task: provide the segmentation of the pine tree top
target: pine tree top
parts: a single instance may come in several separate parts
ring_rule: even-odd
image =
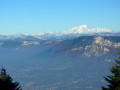
[[[10,75],[6,74],[6,69],[2,68],[1,70],[0,77],[0,90],[22,90],[21,87],[20,87],[18,82],[15,82],[11,81],[13,80]]]
[[[103,86],[102,89],[105,90],[120,90],[120,60],[116,60],[115,59],[115,63],[113,63],[113,68],[112,66],[110,70],[112,73],[113,74],[105,77],[104,76],[105,80],[110,84],[106,86],[108,86],[108,88],[107,88]],[[120,52],[118,52],[119,57],[118,58],[120,59]]]

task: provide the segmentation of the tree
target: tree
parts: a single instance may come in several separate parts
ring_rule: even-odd
[[[0,90],[22,90],[21,87],[20,87],[18,82],[15,82],[11,81],[13,80],[10,75],[7,74],[5,69],[3,68],[1,69],[0,78]]]
[[[120,60],[116,60],[115,59],[115,63],[113,63],[113,68],[112,66],[110,70],[112,73],[113,74],[106,77],[104,77],[107,82],[110,84],[106,86],[108,86],[108,88],[107,88],[103,86],[102,89],[105,90],[120,90]],[[120,52],[118,52],[119,58],[120,59]]]

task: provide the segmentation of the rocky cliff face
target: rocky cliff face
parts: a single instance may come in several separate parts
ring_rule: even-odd
[[[69,53],[78,54],[82,56],[89,57],[94,56],[98,57],[103,55],[107,55],[111,53],[112,54],[116,53],[118,49],[120,46],[120,37],[114,37],[108,36],[110,37],[104,36],[81,36],[81,37],[74,39],[69,40],[65,40],[56,45],[51,49],[54,49],[52,50],[56,52]]]
[[[106,39],[103,37],[97,36],[96,38],[95,36],[93,40],[90,44],[90,45],[81,46],[72,48],[72,51],[83,51],[83,55],[90,57],[93,53],[95,56],[100,56],[106,54],[113,51],[110,51],[114,49],[115,50],[119,48],[120,47],[120,43],[119,42],[117,43],[108,39]],[[82,41],[84,41],[83,39]]]

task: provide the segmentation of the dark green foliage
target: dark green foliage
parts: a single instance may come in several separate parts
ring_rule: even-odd
[[[22,90],[21,87],[20,87],[18,82],[13,82],[11,76],[6,74],[6,70],[3,68],[1,69],[0,78],[0,90]]]
[[[104,87],[101,88],[104,90],[120,90],[120,61],[118,60],[116,60],[115,63],[112,64],[115,66],[111,67],[111,71],[113,74],[114,75],[110,75],[106,77],[104,77],[107,82],[109,82],[108,88]],[[120,52],[118,52],[119,56],[119,60],[120,58]]]

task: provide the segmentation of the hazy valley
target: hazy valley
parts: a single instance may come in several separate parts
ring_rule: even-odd
[[[93,90],[100,89],[102,85],[106,84],[103,77],[104,76],[110,73],[109,68],[117,57],[118,57],[117,52],[119,50],[118,47],[120,47],[120,36],[79,36],[81,37],[66,39],[47,39],[40,39],[31,37],[22,39],[21,38],[9,39],[1,39],[0,42],[0,66],[1,66],[5,67],[15,80],[19,81],[20,85],[22,85],[23,89],[26,90],[26,88],[30,90],[34,89],[37,90],[41,89],[42,90],[52,89],[53,90],[59,90],[63,89],[66,90],[70,89],[71,90],[73,89],[78,90],[82,89]]]

